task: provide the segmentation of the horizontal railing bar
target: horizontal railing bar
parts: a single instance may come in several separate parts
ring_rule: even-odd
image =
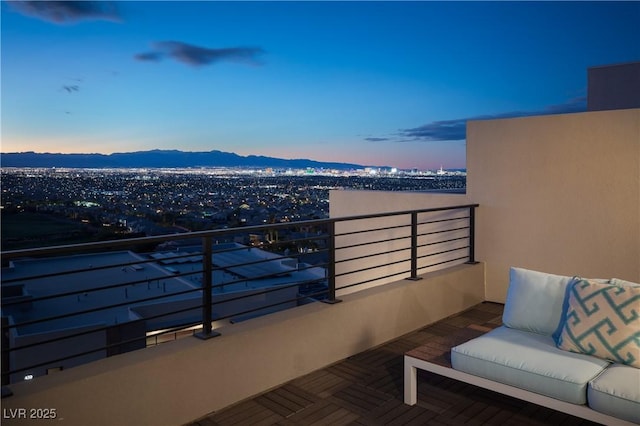
[[[215,264],[215,252],[212,257],[213,257],[214,266],[213,270],[227,270],[233,268],[238,268],[244,266],[255,265],[270,262],[276,262],[284,259],[291,258],[286,256],[275,257],[240,263],[231,264],[223,266]],[[282,271],[281,273],[287,273],[287,271]],[[272,275],[277,275],[275,274],[269,274]]]
[[[74,312],[70,314],[65,314],[59,315],[22,322],[17,324],[8,327],[13,328],[40,323],[43,322],[52,321],[99,311],[118,307],[131,305],[132,301],[127,301],[102,307],[98,307],[81,311]],[[196,288],[192,288],[192,289],[155,296],[143,299],[136,300],[135,303],[162,299],[164,298],[202,291],[202,289]]]
[[[350,271],[339,273],[336,274],[336,277],[339,277],[348,275],[369,270],[373,270],[378,269],[382,267],[390,266],[411,261],[408,259],[402,259],[400,260],[394,261],[382,264],[377,265],[372,267],[364,268]]]
[[[316,268],[321,268],[326,266],[327,264],[327,262],[321,262],[323,263],[313,264],[305,264],[308,266],[298,266],[297,271],[303,271]],[[303,263],[298,263],[298,265],[301,265]],[[320,252],[316,252],[314,253],[318,253]]]
[[[223,287],[228,285],[232,283],[235,284],[248,281],[256,281],[265,279],[269,278],[278,277],[289,274],[296,271],[295,269],[291,271],[284,271],[276,273],[271,273],[259,275],[255,275],[251,277],[246,277],[241,279],[237,279],[230,282],[217,284],[213,285],[212,288]]]
[[[392,216],[398,216],[417,213],[467,209],[480,206],[478,204],[462,205],[414,210],[338,217],[336,218],[307,220],[305,221],[252,226],[191,232],[182,234],[168,234],[155,236],[87,243],[55,246],[7,251],[0,253],[5,259],[9,260],[26,256],[33,256],[93,250],[94,249],[106,249],[134,245],[141,245],[150,243],[193,239],[207,237],[212,237],[242,233],[248,234],[258,230],[290,228],[292,226],[307,226],[341,222],[361,220]]]
[[[316,235],[291,239],[281,240],[283,241],[266,242],[265,245],[275,245],[283,243],[294,243],[308,241],[314,241],[321,240],[325,241],[329,238],[329,234],[319,234],[321,235]],[[261,248],[258,246],[256,246],[256,248]]]
[[[211,289],[212,288],[223,288],[226,286],[237,284],[244,283],[261,279],[269,278],[275,276],[272,274],[268,274],[270,275],[265,275],[257,276],[249,278],[242,278],[242,277],[226,282],[212,285]],[[306,267],[296,269],[295,271],[299,271],[317,268],[321,267],[327,264],[323,263],[318,265],[313,265]],[[327,278],[322,278],[325,279]]]
[[[410,269],[406,269],[408,270],[401,271],[370,279],[351,284],[336,288],[336,290],[341,290],[354,287],[361,285],[367,284],[372,282],[386,279],[403,275],[410,273]]]
[[[467,249],[470,247],[468,246],[463,246],[465,247],[455,248],[438,252],[434,253],[431,253],[417,257],[420,259],[423,259],[429,257],[438,255],[452,252],[462,250]]]
[[[329,252],[328,248],[322,248],[320,249],[316,249],[315,251],[306,253],[302,252],[299,252],[293,253],[283,257],[283,259],[292,258],[298,260],[298,265],[302,263],[307,263],[305,262],[301,262],[300,259],[305,257],[305,255],[317,255],[327,253]],[[316,267],[321,264],[307,264],[311,266],[304,269],[306,269]]]
[[[270,308],[284,304],[305,299],[310,296],[305,296],[303,297],[298,297],[274,303],[267,305],[265,305],[236,313],[230,314],[223,316],[217,318],[216,320],[223,320],[248,314],[254,312],[260,311],[261,310]],[[328,293],[328,291],[324,291],[317,294],[324,294]]]
[[[399,241],[408,239],[412,236],[408,235],[403,236],[391,238],[387,238],[380,240],[371,241],[367,241],[362,243],[346,245],[341,246],[336,248],[336,250],[343,250],[358,247],[391,242],[394,241]],[[459,231],[465,229],[469,229],[468,225],[467,227],[450,229],[442,231],[430,232],[426,232],[418,235],[419,237],[444,233],[448,232]],[[469,235],[464,237],[456,238],[450,240],[446,240],[438,241],[431,244],[439,244],[445,242],[454,241],[460,239],[468,239]],[[423,244],[418,246],[419,248],[430,244]],[[379,254],[390,253],[394,251],[386,251],[388,252],[378,253]],[[408,247],[401,250],[408,250]],[[358,259],[357,257],[352,259]],[[346,260],[352,260],[351,258]]]
[[[336,248],[336,251],[341,250],[349,249],[359,247],[374,245],[374,244],[387,243],[389,242],[405,240],[409,238],[409,236],[404,236],[400,237],[396,237],[379,240],[374,241],[370,241],[357,244],[346,245],[342,246]]]
[[[290,284],[283,285],[266,289],[249,294],[245,294],[238,296],[226,299],[222,301],[218,302],[214,301],[213,306],[220,305],[231,302],[248,298],[258,295],[268,294],[274,292],[279,291],[293,287],[306,284],[321,283],[326,280],[323,278],[321,279],[305,280]]]
[[[142,260],[134,262],[119,263],[78,269],[68,271],[54,272],[43,274],[19,277],[3,280],[3,284],[7,284],[29,280],[34,280],[41,279],[87,272],[93,272],[107,269],[118,268],[150,263],[161,263],[156,259],[150,259],[146,260]],[[184,257],[190,257],[189,255]]]
[[[466,240],[470,237],[466,236],[463,236],[465,237],[459,237],[451,239],[435,241],[435,242],[424,243],[417,246],[419,248],[424,247],[441,244],[451,242],[462,240]]]
[[[459,210],[468,209],[474,207],[478,207],[480,204],[469,204],[465,205],[459,205],[446,207],[428,208],[424,209],[408,210],[392,212],[382,213],[378,213],[361,215],[347,216],[339,217],[331,219],[337,222],[348,221],[362,220],[390,216],[395,216],[408,215],[414,213],[418,214],[423,213],[440,211]]]
[[[30,343],[7,349],[3,348],[2,352],[8,353],[28,349],[33,347],[57,342],[74,338],[81,336],[97,333],[105,332],[115,326],[111,325],[103,325],[101,326],[96,326],[96,328],[91,328],[90,330],[86,330],[72,334],[67,335],[39,341]],[[128,322],[128,324],[145,321],[141,319]]]
[[[407,271],[402,271],[362,281],[337,288],[339,290],[354,287],[372,282],[389,278],[402,275],[410,272],[410,270],[405,270]],[[461,257],[440,262],[434,263],[419,267],[420,270],[427,269],[427,268],[453,262],[460,260],[466,259],[468,257],[464,256],[465,257]]]
[[[460,257],[453,259],[451,259],[426,265],[418,268],[421,270],[426,269],[430,267],[437,266],[444,264],[453,262],[466,259],[469,258],[466,256],[462,256],[464,257]]]
[[[158,265],[162,267],[166,265],[165,260],[175,260],[199,256],[203,256],[203,252],[200,251],[187,254],[174,256],[168,259],[159,259],[153,258],[147,259],[143,259],[133,262],[118,263],[106,265],[94,266],[87,268],[83,268],[67,271],[57,272],[6,279],[2,283],[7,284],[29,280],[33,280],[87,272],[93,272],[107,269],[118,268],[150,263]],[[227,267],[243,266],[255,263],[259,263],[295,257],[301,257],[305,253],[296,253],[287,256],[283,255],[278,257],[231,265]],[[323,240],[329,237],[326,235],[306,238],[301,238],[283,241],[289,243],[301,241]],[[213,255],[237,251],[246,251],[247,247],[242,248],[236,248],[217,250],[213,251]],[[179,275],[172,274],[167,276],[174,277]],[[151,254],[146,255],[151,256]]]
[[[434,231],[426,232],[418,234],[418,236],[422,236],[433,235],[450,232],[458,231],[463,230],[470,229],[468,225],[464,227],[452,228],[450,229]]]
[[[427,221],[421,222],[417,222],[417,225],[425,225],[429,224],[447,222],[461,220],[466,220],[470,218],[470,216],[459,216],[461,217],[447,218],[442,219]]]
[[[382,252],[372,253],[360,256],[353,257],[345,259],[336,260],[335,262],[336,264],[343,263],[351,262],[356,260],[360,260],[377,256],[395,253],[403,251],[410,250],[410,247],[403,247],[397,249],[389,250]],[[409,260],[408,258],[404,260]],[[371,267],[374,268],[376,267]]]
[[[134,286],[138,284],[149,284],[154,281],[158,282],[161,280],[170,280],[176,278],[184,277],[192,275],[201,274],[203,270],[197,270],[186,273],[166,275],[121,283],[100,287],[96,287],[89,289],[83,289],[66,292],[34,297],[28,300],[30,302],[35,302],[52,299],[77,295],[82,295],[86,293],[92,293],[124,287]],[[23,300],[16,300],[18,301],[3,302],[3,306],[19,305],[28,302]],[[194,290],[202,290],[199,288],[194,288]],[[136,300],[137,304],[140,300]]]
[[[411,226],[410,222],[406,224],[391,226],[376,228],[371,228],[363,230],[346,232],[336,234],[336,237],[348,236],[358,234],[368,233],[373,232],[377,232],[387,230],[406,228]],[[463,216],[465,217],[460,217],[430,221],[420,222],[417,223],[418,226],[422,225],[426,225],[436,223],[461,220],[469,219],[469,216]],[[409,236],[407,235],[405,238]]]
[[[412,225],[409,223],[406,224],[398,225],[375,228],[370,228],[362,230],[345,232],[340,233],[336,234],[336,237],[340,237],[353,235],[367,233],[377,232],[386,230],[399,229],[410,227]],[[425,225],[444,222],[456,221],[461,220],[465,220],[469,219],[469,216],[461,216],[459,217],[451,218],[435,220],[430,221],[418,222],[417,225]],[[300,241],[305,241],[312,238],[303,238],[296,240],[288,240],[285,242]]]
[[[406,240],[409,236],[404,236],[402,237],[398,237],[355,244],[343,246],[338,247],[336,250],[340,250],[371,245],[395,241]],[[343,259],[335,262],[337,263],[360,259],[374,256],[382,254],[386,254],[410,249],[410,247],[406,247],[404,248],[377,253],[370,255],[366,255],[347,259]],[[424,244],[419,245],[416,247],[421,247],[464,239],[468,239],[468,236],[445,240]],[[447,230],[448,231],[443,231],[428,233],[418,234],[418,236],[425,236],[440,233],[449,232],[454,230]],[[468,227],[464,228],[456,228],[455,230],[468,229]]]
[[[403,215],[414,213],[421,213],[441,211],[454,210],[458,210],[467,209],[471,207],[477,207],[480,205],[476,203],[466,204],[460,205],[429,208],[408,210],[388,212],[370,214],[358,215],[347,216],[336,218],[338,221],[366,219],[378,217],[390,216]]]
[[[403,225],[398,225],[382,227],[378,228],[371,228],[362,230],[345,232],[339,233],[336,234],[336,238],[341,237],[354,235],[358,234],[378,232],[381,231],[397,229],[406,228],[412,226],[409,224],[401,224]]]

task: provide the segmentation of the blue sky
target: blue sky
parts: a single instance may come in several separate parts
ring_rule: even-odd
[[[237,153],[425,169],[465,167],[464,123],[468,119],[582,111],[586,108],[587,67],[640,60],[640,2],[217,2],[212,1],[2,2],[2,95],[2,152],[112,153],[156,149],[195,151],[223,150]]]

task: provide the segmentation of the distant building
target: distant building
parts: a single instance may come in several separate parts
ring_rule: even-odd
[[[588,68],[588,89],[587,110],[591,111],[640,108],[640,62],[633,62],[620,64],[592,67]]]

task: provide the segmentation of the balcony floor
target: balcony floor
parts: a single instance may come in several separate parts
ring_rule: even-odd
[[[486,302],[455,316],[443,320],[378,347],[353,356],[336,364],[296,379],[268,392],[219,411],[192,422],[187,426],[245,425],[463,425],[590,425],[594,423],[424,371],[418,371],[418,404],[412,407],[403,404],[403,356],[405,352],[427,343],[436,352],[445,346],[455,345],[456,336],[464,335],[463,341],[501,324],[503,305]]]

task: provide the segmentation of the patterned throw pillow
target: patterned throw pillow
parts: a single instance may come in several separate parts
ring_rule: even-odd
[[[561,349],[573,352],[582,353],[640,368],[640,287],[625,287],[585,280],[576,280],[571,286],[567,310],[563,328],[559,338],[557,346]]]

